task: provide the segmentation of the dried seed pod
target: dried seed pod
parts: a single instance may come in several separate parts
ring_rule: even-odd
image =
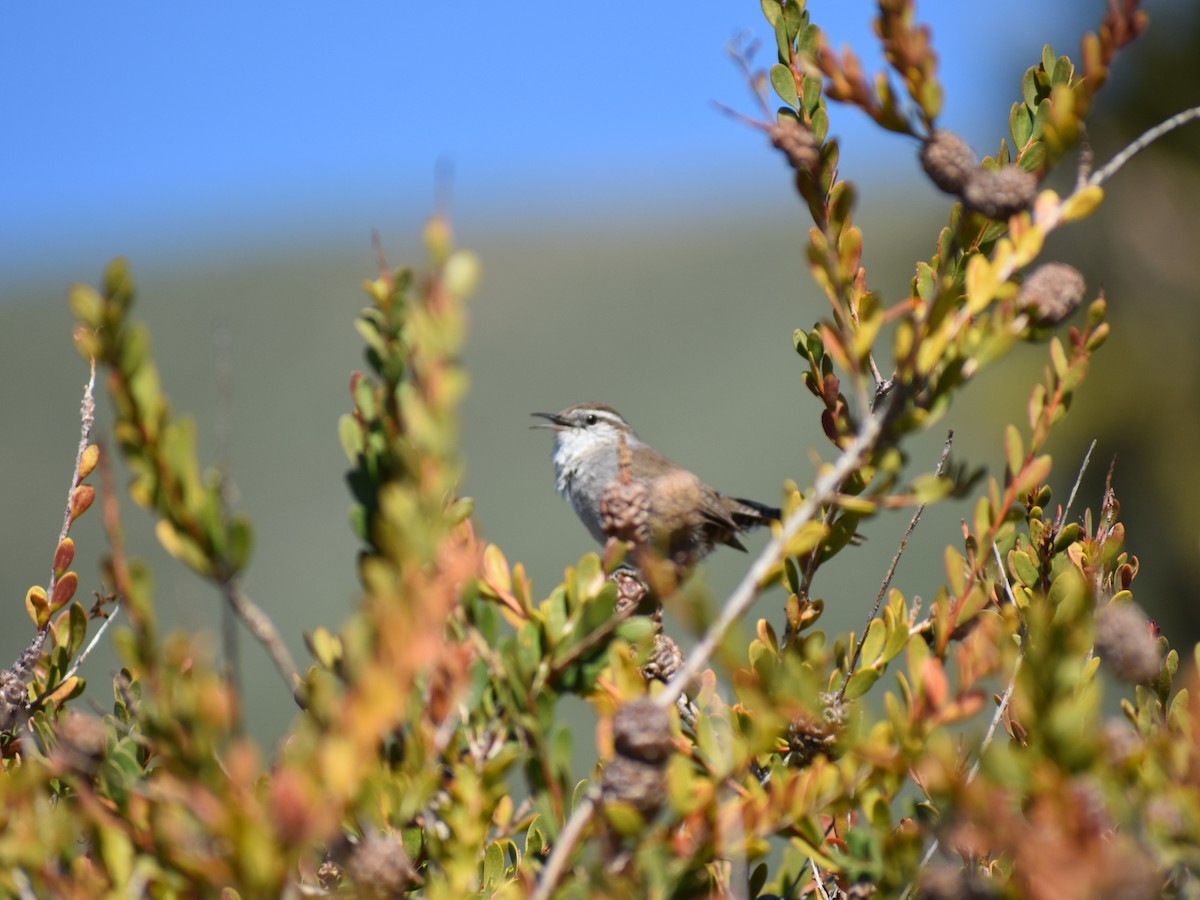
[[[1095,650],[1119,678],[1133,684],[1145,684],[1157,678],[1161,670],[1162,660],[1157,640],[1148,621],[1137,607],[1129,603],[1110,603],[1097,613],[1096,623]]]
[[[961,195],[964,203],[968,208],[985,216],[990,219],[1003,220],[1027,208],[1036,194],[1037,178],[1012,164],[997,170],[981,170],[974,172],[965,185]]]
[[[837,738],[843,728],[845,720],[845,709],[832,692],[820,695],[822,706],[820,714],[802,713],[793,717],[786,735],[791,755],[790,762],[793,766],[803,767],[811,763],[818,753],[833,757]]]
[[[631,609],[636,609],[647,595],[647,587],[634,571],[627,568],[619,568],[610,576],[610,580],[615,581],[617,588],[617,596],[615,606],[615,612],[620,615]]]
[[[28,709],[28,685],[32,678],[34,669],[41,655],[41,639],[39,638],[22,652],[10,669],[0,669],[0,732],[10,732],[24,719]]]
[[[772,145],[783,153],[792,168],[798,170],[810,170],[819,158],[819,145],[814,135],[797,120],[789,116],[784,116],[770,129],[769,134]]]
[[[937,187],[946,192],[955,195],[961,194],[969,180],[979,171],[978,162],[972,150],[962,138],[950,131],[938,129],[922,144],[919,156],[923,169]]]
[[[662,805],[666,795],[665,773],[660,765],[645,762],[621,755],[616,755],[605,765],[601,778],[602,795],[606,801],[627,802],[645,816],[653,815]]]
[[[617,712],[613,721],[613,733],[615,749],[622,755],[645,762],[661,764],[674,749],[670,715],[650,699],[638,699],[624,705]]]
[[[321,864],[317,871],[317,879],[322,889],[328,892],[335,892],[344,879],[345,874],[339,865],[331,859],[327,858]]]
[[[355,849],[347,865],[348,872],[357,892],[356,896],[383,899],[400,897],[413,880],[414,870],[398,836],[383,834],[367,836]]]
[[[677,643],[667,635],[657,634],[654,639],[654,647],[650,658],[643,667],[643,674],[647,679],[668,682],[683,665],[683,655]]]
[[[1017,299],[1018,307],[1028,311],[1035,321],[1044,325],[1057,325],[1080,305],[1084,297],[1085,283],[1082,275],[1076,268],[1063,263],[1054,262],[1041,265],[1025,279]]]
[[[789,763],[795,767],[802,768],[810,764],[818,754],[829,755],[836,740],[837,732],[830,724],[809,716],[797,716],[790,722],[786,736],[790,755]]]

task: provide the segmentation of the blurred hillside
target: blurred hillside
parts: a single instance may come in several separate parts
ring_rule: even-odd
[[[789,190],[786,170],[763,143],[756,165],[778,177],[775,197],[737,196],[735,173],[715,172],[686,197],[646,193],[607,197],[602,216],[562,201],[473,216],[470,196],[457,196],[459,242],[480,252],[485,266],[466,359],[473,381],[463,418],[467,475],[464,492],[476,498],[478,527],[513,560],[525,560],[540,595],[592,544],[568,506],[554,494],[548,435],[529,431],[529,413],[594,398],[619,408],[646,440],[725,491],[773,502],[784,479],[810,480],[816,455],[830,456],[790,344],[792,332],[825,314],[825,302],[808,278],[803,256],[806,223]],[[420,261],[421,208],[366,222],[335,237],[190,253],[186,247],[149,261],[131,259],[141,287],[136,314],[149,323],[165,385],[177,409],[196,415],[203,461],[216,459],[215,330],[232,335],[232,462],[240,507],[255,520],[258,540],[247,591],[274,617],[303,665],[302,633],[319,625],[338,626],[355,600],[354,555],[335,420],[347,407],[347,379],[362,357],[351,321],[365,302],[357,285],[376,271],[367,228],[378,225],[391,263]],[[1075,511],[1098,505],[1105,470],[1116,455],[1116,485],[1133,550],[1144,566],[1135,591],[1177,646],[1195,639],[1200,577],[1200,479],[1194,459],[1200,442],[1200,366],[1193,346],[1200,331],[1200,125],[1145,152],[1110,184],[1108,201],[1090,221],[1056,236],[1047,253],[1075,265],[1109,297],[1114,333],[1053,447],[1055,497],[1064,500],[1090,438],[1100,441]],[[78,433],[77,408],[87,369],[71,347],[64,292],[71,280],[95,281],[100,271],[65,265],[5,276],[0,307],[0,465],[1,573],[13,605],[0,645],[0,660],[10,660],[31,636],[20,602],[28,585],[46,580]],[[842,173],[865,184],[857,220],[864,230],[869,283],[890,303],[906,294],[914,260],[928,256],[950,204],[918,176],[914,148],[897,138],[874,136],[872,151],[889,165]],[[1147,125],[1198,101],[1196,11],[1175,9],[1163,13],[1115,70],[1118,90],[1102,93],[1091,138],[1101,163]],[[1027,372],[987,372],[944,425],[957,429],[955,456],[996,468],[1003,423],[1023,420],[1024,399],[1046,356],[1043,346],[1020,351]],[[830,629],[859,628],[909,515],[901,512],[868,524],[869,543],[834,566],[815,592],[829,600]],[[152,560],[166,622],[217,633],[218,596],[158,553],[144,513],[120,497],[131,550]],[[940,552],[969,508],[949,505],[927,516],[896,578],[904,592],[929,595],[944,578]],[[261,653],[243,634],[250,719],[263,734],[277,734],[291,714]],[[82,593],[93,589],[102,537],[94,512],[77,526]],[[715,597],[735,583],[747,558],[725,550],[709,566]],[[115,656],[105,647],[85,667],[102,702]],[[934,466],[944,433],[939,430],[910,456],[914,473]],[[763,600],[761,614],[778,618],[778,593]],[[101,389],[99,435],[104,436],[108,402]]]

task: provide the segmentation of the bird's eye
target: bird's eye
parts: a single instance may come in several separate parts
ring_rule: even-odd
[[[596,424],[598,420],[597,416],[594,414],[588,414],[585,418],[585,423],[588,427]]]

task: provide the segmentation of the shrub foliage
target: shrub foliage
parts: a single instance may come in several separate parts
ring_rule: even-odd
[[[1180,657],[1132,602],[1138,560],[1128,552],[1113,480],[1088,510],[1050,494],[1048,442],[1108,334],[1103,297],[1089,300],[1080,272],[1040,258],[1046,236],[1101,207],[1104,182],[1081,163],[1078,184],[1065,198],[1038,185],[1080,141],[1083,119],[1115,56],[1146,24],[1136,2],[1113,3],[1074,61],[1047,48],[1022,79],[1009,119],[1010,138],[983,162],[939,121],[942,92],[931,36],[907,0],[880,0],[875,24],[891,72],[869,78],[852,52],[832,50],[800,1],[761,0],[778,60],[762,71],[740,56],[763,116],[757,126],[780,152],[808,217],[807,264],[830,304],[822,319],[793,335],[802,384],[815,398],[829,459],[805,488],[791,481],[770,543],[686,655],[662,628],[662,605],[688,613],[700,578],[618,540],[582,557],[547,598],[534,597],[522,567],[474,536],[470,501],[459,496],[458,406],[468,383],[458,360],[479,264],[436,218],[426,228],[427,270],[380,268],[358,325],[367,367],[350,378],[350,408],[340,423],[358,536],[361,603],[347,624],[307,636],[312,662],[300,672],[270,622],[240,586],[252,549],[250,521],[230,509],[220,472],[201,471],[192,420],[175,414],[161,389],[145,328],[132,317],[134,282],[124,261],[112,262],[98,287],[71,288],[76,347],[102,371],[116,417],[110,443],[131,474],[128,495],[154,518],[161,545],[206,581],[269,651],[298,710],[288,738],[268,754],[242,733],[236,680],[194,635],[160,632],[147,568],[126,552],[109,463],[91,437],[92,388],[85,394],[82,438],[50,584],[27,591],[31,646],[0,678],[0,891],[18,896],[484,896],[1091,897],[1195,896],[1200,852],[1200,705],[1176,680]],[[956,201],[902,299],[887,304],[868,284],[852,184],[841,179],[829,115],[832,104],[856,106],[882,128],[914,139],[925,171]],[[886,576],[860,634],[822,631],[824,602],[838,593],[823,568],[878,516],[954,498],[969,498],[969,516],[945,548],[945,583],[925,605]],[[1045,373],[1028,386],[1027,416],[1003,428],[1004,473],[986,480],[946,454],[914,475],[905,447],[1021,341],[1045,347]],[[77,599],[70,524],[96,505],[109,540],[100,598],[88,612]],[[118,604],[124,617],[114,630],[124,666],[112,681],[111,712],[99,717],[78,665]],[[575,784],[560,700],[583,697],[600,715],[592,777]],[[729,637],[759,593],[782,586],[785,602],[772,618],[747,623],[748,645]]]

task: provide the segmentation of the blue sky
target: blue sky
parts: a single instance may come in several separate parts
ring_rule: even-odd
[[[452,161],[455,205],[518,220],[547,205],[636,216],[639,206],[712,195],[747,198],[778,187],[777,173],[763,167],[761,138],[715,111],[714,99],[752,112],[750,98],[723,49],[741,31],[769,39],[757,0],[682,3],[313,3],[251,3],[6,4],[0,15],[0,77],[5,97],[4,175],[0,185],[0,272],[92,251],[103,256],[149,246],[185,254],[198,245],[249,245],[352,228],[355,241],[388,209],[413,206],[417,222],[431,206],[433,172],[439,160]],[[947,95],[944,122],[989,151],[1001,135],[993,131],[1014,96],[1020,70],[1036,59],[1044,35],[1074,57],[1082,18],[1091,27],[1101,14],[1104,2],[980,4],[940,0],[919,5],[919,17],[934,24]],[[879,58],[868,26],[873,3],[813,0],[809,8],[837,45],[851,44],[876,68]],[[844,155],[844,171],[853,178],[910,165],[913,155],[903,140],[876,135],[858,156]],[[834,114],[833,133],[852,136],[863,126],[857,115],[844,110]],[[995,95],[996,67],[1007,73],[1011,92]],[[1044,21],[1034,29],[1025,24],[1035,7]]]

